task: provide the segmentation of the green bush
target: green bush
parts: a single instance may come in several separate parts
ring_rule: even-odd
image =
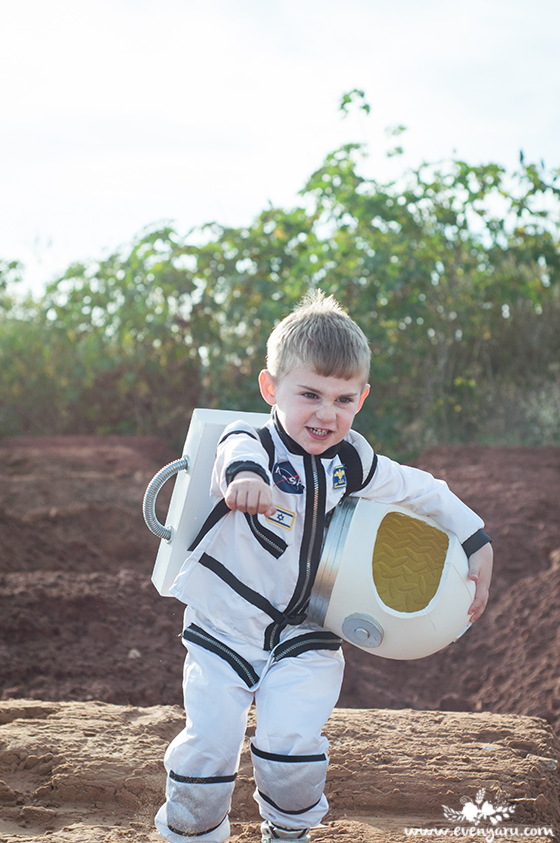
[[[301,192],[301,207],[289,210],[269,207],[249,227],[236,229],[211,224],[182,238],[169,227],[146,229],[130,247],[96,263],[73,266],[36,301],[19,301],[14,293],[19,265],[0,265],[0,435],[114,432],[161,435],[177,446],[183,440],[193,406],[264,410],[255,379],[264,364],[266,337],[308,289],[318,286],[337,297],[366,332],[373,348],[372,391],[356,424],[380,450],[406,458],[430,444],[484,441],[532,444],[559,443],[560,346],[559,173],[521,161],[517,173],[507,173],[498,165],[471,166],[460,160],[423,166],[386,185],[360,175],[361,147],[351,144],[329,155]]]

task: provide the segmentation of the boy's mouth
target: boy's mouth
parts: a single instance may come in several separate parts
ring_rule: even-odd
[[[320,438],[327,438],[332,432],[331,430],[327,429],[308,427],[307,429],[313,437]]]

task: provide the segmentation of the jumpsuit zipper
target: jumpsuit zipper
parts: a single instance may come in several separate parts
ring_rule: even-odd
[[[311,576],[311,560],[316,539],[318,515],[319,491],[319,477],[317,467],[317,459],[315,455],[311,455],[311,463],[313,475],[313,506],[311,530],[306,563],[306,575],[302,589],[302,594],[305,595]],[[297,608],[301,608],[302,603],[300,602]]]
[[[260,539],[269,545],[276,550],[281,550],[276,543],[275,543],[267,536],[258,529],[254,521],[254,531],[256,535],[260,537]]]
[[[299,592],[299,597],[294,608],[290,614],[295,615],[301,612],[301,610],[305,603],[305,596],[310,582],[312,571],[312,561],[314,548],[317,539],[317,535],[319,500],[319,473],[317,463],[317,457],[314,455],[310,455],[310,462],[312,474],[313,486],[313,501],[311,517],[310,536],[306,557],[305,570],[305,576]],[[273,641],[278,629],[276,625],[271,636]]]
[[[270,546],[274,551],[281,554],[285,551],[286,547],[282,547],[279,543],[273,541],[271,537],[261,531],[259,523],[256,516],[251,516],[249,520],[251,530],[261,543],[263,542]]]
[[[197,637],[206,643],[210,643],[225,654],[231,659],[236,662],[249,681],[247,683],[250,688],[255,684],[255,680],[248,670],[246,665],[242,659],[230,648],[223,644],[212,636],[206,636],[201,632],[191,628],[188,630],[190,635]]]
[[[291,651],[298,649],[301,645],[301,641],[296,641],[292,645],[287,647],[278,655],[273,655],[273,661],[276,662],[288,656]],[[306,644],[324,645],[326,639],[322,638],[315,639],[306,639]]]

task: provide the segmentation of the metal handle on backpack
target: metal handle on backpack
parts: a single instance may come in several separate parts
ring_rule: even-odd
[[[186,455],[181,458],[170,463],[161,469],[153,478],[148,485],[143,500],[143,515],[147,526],[156,536],[169,542],[172,536],[172,530],[159,522],[155,512],[155,506],[157,495],[167,480],[176,475],[179,471],[184,470],[188,472],[189,468],[189,461]]]

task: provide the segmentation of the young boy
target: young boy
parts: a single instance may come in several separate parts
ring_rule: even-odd
[[[257,725],[251,749],[263,840],[309,840],[309,828],[319,823],[329,807],[323,791],[327,769],[327,741],[321,732],[339,696],[343,669],[340,638],[306,619],[306,610],[320,558],[326,516],[346,493],[344,466],[350,452],[361,464],[361,482],[353,494],[403,506],[430,517],[457,534],[470,558],[470,576],[477,584],[470,618],[475,621],[486,607],[493,555],[481,519],[449,491],[447,485],[428,474],[375,454],[365,439],[350,428],[368,393],[370,350],[364,334],[335,301],[319,292],[310,296],[273,330],[268,342],[267,368],[258,376],[262,397],[273,408],[271,419],[260,432],[239,421],[226,429],[218,446],[211,487],[215,508],[190,549],[171,591],[187,605],[183,637],[188,646],[184,677],[186,726],[166,750],[167,800],[156,816],[157,830],[172,843],[192,840],[222,843],[230,836],[228,816],[250,704],[255,702]]]

